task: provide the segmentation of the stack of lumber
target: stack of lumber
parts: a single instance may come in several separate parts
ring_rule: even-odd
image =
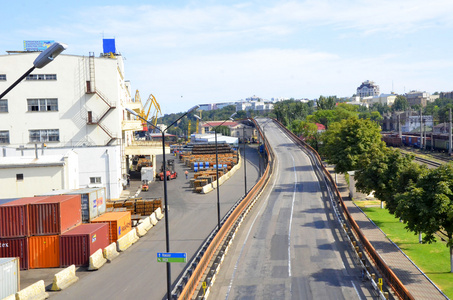
[[[108,201],[106,204],[108,211],[131,211],[131,214],[136,214],[144,216],[149,215],[155,211],[159,206],[162,210],[162,199],[160,198],[152,199],[132,198],[126,200]]]

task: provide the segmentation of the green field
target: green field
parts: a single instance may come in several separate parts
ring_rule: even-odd
[[[386,210],[379,207],[380,201],[354,201],[367,215],[376,225],[380,227],[393,242],[398,245],[413,262],[441,289],[449,298],[453,298],[453,273],[450,273],[450,259],[449,248],[446,247],[446,243],[439,239],[436,243],[430,244],[419,244],[418,240],[418,236],[413,233],[406,230],[404,224],[397,219]]]

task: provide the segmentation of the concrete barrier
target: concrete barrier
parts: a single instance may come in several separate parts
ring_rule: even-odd
[[[149,231],[153,226],[153,224],[151,222],[150,217],[146,217],[141,224],[143,225],[146,231]]]
[[[110,262],[119,255],[118,250],[117,252],[117,247],[116,243],[111,243],[110,245],[105,248],[104,247],[103,254],[104,258],[107,259],[108,262]]]
[[[226,181],[240,168],[240,164],[236,164],[232,169],[219,178],[219,186],[223,184]],[[210,184],[208,184],[202,187],[201,193],[204,194],[206,194],[212,191],[217,188],[217,181],[214,181]]]
[[[54,275],[53,283],[51,289],[53,291],[59,291],[64,289],[77,281],[78,281],[78,277],[75,274],[75,265],[72,265]]]
[[[89,265],[88,270],[97,270],[104,265],[107,261],[103,254],[103,250],[102,249],[98,249],[94,254],[89,257]]]
[[[151,223],[153,226],[157,224],[158,222],[158,218],[157,220],[156,213],[154,212],[150,215],[150,219]]]
[[[136,234],[140,237],[144,236],[147,232],[146,227],[142,224],[144,223],[140,224],[135,227],[136,230]]]
[[[155,210],[156,216],[158,220],[161,220],[164,216],[160,207]]]
[[[137,235],[136,230],[131,230],[131,231],[122,237],[123,238],[118,239],[116,243],[118,252],[122,252],[129,248],[132,244],[136,242],[139,238]]]
[[[50,296],[46,293],[45,289],[45,285],[43,280],[41,280],[37,282],[18,292],[14,295],[16,297],[13,299],[24,300],[37,300],[46,299]]]
[[[2,299],[3,300],[16,300],[16,294],[13,294],[7,297]]]

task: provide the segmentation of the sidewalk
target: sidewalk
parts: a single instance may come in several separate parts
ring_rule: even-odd
[[[343,199],[351,215],[358,225],[366,237],[378,253],[409,291],[415,299],[447,299],[400,250],[397,246],[390,241],[378,227],[374,225],[358,207],[354,205],[349,195],[349,190],[344,175],[337,173],[337,185]],[[326,169],[334,176],[333,166],[328,165]]]

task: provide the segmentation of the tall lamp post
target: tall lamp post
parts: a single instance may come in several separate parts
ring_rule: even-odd
[[[243,149],[244,153],[244,174],[245,194],[244,194],[246,197],[247,193],[247,185],[246,168],[246,150],[245,131],[245,126],[244,124],[243,131],[243,143],[244,145]]]
[[[216,181],[217,189],[216,187],[217,193],[217,207],[218,225],[218,229],[219,231],[221,226],[220,221],[220,204],[219,185],[219,171],[218,152],[217,133],[217,129],[227,121],[232,119],[236,114],[236,112],[235,112],[226,120],[214,128],[215,136],[215,145],[216,165]],[[198,115],[194,115],[195,117],[201,121],[201,119]],[[207,121],[206,124],[210,125]]]
[[[53,61],[57,56],[67,48],[67,45],[62,43],[56,42],[51,45],[36,58],[33,63],[33,67],[32,67],[26,72],[0,95],[0,100],[11,90],[25,78],[36,68],[41,68],[45,66],[49,63]]]
[[[146,122],[154,128],[160,131],[162,135],[163,160],[164,184],[164,192],[165,214],[165,218],[166,240],[166,252],[168,253],[170,252],[169,231],[168,205],[167,186],[166,166],[165,143],[165,132],[175,124],[181,119],[188,114],[199,107],[199,105],[196,105],[189,110],[172,123],[164,130],[162,130],[138,114],[134,111],[128,108],[125,109],[132,114]],[[168,262],[166,263],[167,279],[167,299],[171,299],[171,270],[170,263]]]

